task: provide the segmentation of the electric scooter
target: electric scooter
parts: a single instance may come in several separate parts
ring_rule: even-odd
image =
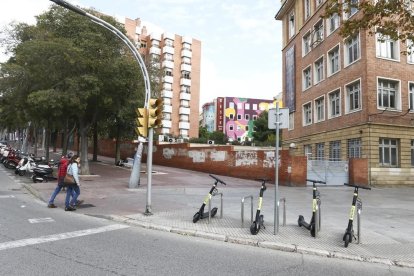
[[[208,194],[205,198],[198,212],[197,211],[193,217],[193,223],[195,223],[199,220],[201,219],[208,218],[209,216],[209,212],[204,212],[205,207],[211,199],[214,194],[217,194],[218,191],[216,187],[217,187],[218,182],[219,183],[226,185],[226,183],[215,176],[209,174],[209,176],[216,180],[215,181]],[[211,210],[211,217],[214,217],[216,214],[218,209],[219,208],[215,207]]]
[[[316,229],[315,224],[316,216],[316,212],[318,208],[318,202],[320,199],[320,194],[318,190],[317,191],[316,183],[325,184],[326,184],[326,182],[318,180],[316,180],[306,179],[307,182],[312,182],[313,184],[313,190],[312,211],[312,216],[311,220],[308,224],[302,215],[299,215],[298,222],[298,224],[301,228],[302,226],[305,228],[310,231],[312,237],[315,237],[316,232],[315,234]]]
[[[348,247],[348,244],[351,243],[353,238],[356,240],[356,237],[354,236],[353,223],[357,201],[358,202],[362,205],[362,203],[359,198],[358,195],[358,189],[360,188],[370,190],[372,189],[369,187],[352,184],[344,183],[344,185],[352,187],[354,187],[354,192],[353,196],[351,209],[349,214],[349,218],[348,225],[346,229],[343,238],[345,248],[346,247]]]
[[[262,183],[259,195],[258,206],[255,219],[251,225],[250,227],[250,231],[252,235],[256,235],[259,231],[262,226],[265,230],[264,221],[264,216],[260,214],[261,212],[263,197],[264,191],[266,190],[266,186],[265,183],[270,179],[255,179],[257,180],[262,182]]]

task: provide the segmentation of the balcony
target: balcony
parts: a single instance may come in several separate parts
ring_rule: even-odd
[[[163,128],[171,128],[172,124],[171,120],[162,120],[162,124]]]
[[[173,69],[174,67],[174,62],[170,60],[164,60],[162,63],[162,67],[165,68],[169,68]]]
[[[189,79],[181,78],[180,81],[180,85],[191,86],[191,79]]]
[[[189,64],[182,63],[181,66],[181,71],[184,71],[191,72],[191,65]]]
[[[185,100],[190,101],[191,97],[191,94],[190,93],[182,92],[180,94],[180,100]]]
[[[152,54],[161,55],[161,50],[160,48],[156,46],[152,46],[151,48],[150,46],[150,50],[149,53]]]
[[[173,83],[173,77],[171,76],[164,76],[163,78],[163,82],[172,83]]]
[[[182,43],[185,43],[192,44],[192,38],[188,36],[183,36],[182,39]]]
[[[188,107],[180,107],[179,110],[179,114],[182,115],[189,115],[190,113],[190,108]]]
[[[192,54],[191,50],[187,49],[182,49],[181,53],[181,57],[185,57],[192,58]]]
[[[172,113],[172,106],[170,105],[164,104],[163,109],[163,113]]]
[[[162,51],[164,54],[167,53],[172,54],[173,56],[174,52],[174,48],[170,46],[164,46],[162,50]]]
[[[150,40],[154,40],[161,41],[161,34],[159,33],[151,33],[150,36]]]
[[[165,88],[162,92],[162,97],[166,98],[170,98],[170,100],[173,96],[173,91],[171,90],[165,90]]]
[[[186,129],[186,130],[190,129],[190,123],[188,122],[179,122],[179,129]]]

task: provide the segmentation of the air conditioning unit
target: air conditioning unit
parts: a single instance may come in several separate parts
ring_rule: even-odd
[[[168,142],[171,143],[175,142],[175,139],[173,138],[168,138]]]
[[[159,135],[158,138],[159,143],[160,142],[164,142],[165,138],[164,135]]]
[[[184,139],[177,139],[176,142],[179,143],[184,143]]]
[[[214,144],[214,140],[209,140],[206,142],[210,145],[213,145]]]

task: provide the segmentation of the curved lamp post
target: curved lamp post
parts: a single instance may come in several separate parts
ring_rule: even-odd
[[[88,13],[80,8],[73,5],[65,1],[61,0],[50,0],[58,5],[68,9],[76,13],[87,17],[91,19],[91,21],[101,26],[115,34],[119,38],[125,43],[132,53],[138,64],[140,68],[143,75],[145,88],[145,103],[144,107],[148,110],[149,106],[149,102],[151,94],[150,89],[150,82],[149,75],[144,62],[140,54],[134,45],[123,33],[113,26],[107,22],[93,15]],[[151,127],[149,130],[148,143],[147,166],[147,197],[146,210],[144,214],[151,215],[151,192],[152,162],[153,130]],[[132,183],[138,183],[140,171],[138,162],[134,162],[133,168],[131,173],[130,182],[130,187]],[[135,153],[135,158],[137,155]]]

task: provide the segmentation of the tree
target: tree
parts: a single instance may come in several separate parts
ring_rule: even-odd
[[[355,35],[361,30],[367,30],[369,34],[381,34],[380,39],[389,38],[396,41],[409,42],[408,47],[408,51],[414,51],[412,42],[414,39],[414,2],[411,0],[379,0],[373,1],[359,0],[345,0],[341,1],[335,0],[328,0],[323,17],[328,18],[336,14],[342,15],[345,14],[353,14],[359,9],[359,13],[341,22],[340,35],[344,37]]]

